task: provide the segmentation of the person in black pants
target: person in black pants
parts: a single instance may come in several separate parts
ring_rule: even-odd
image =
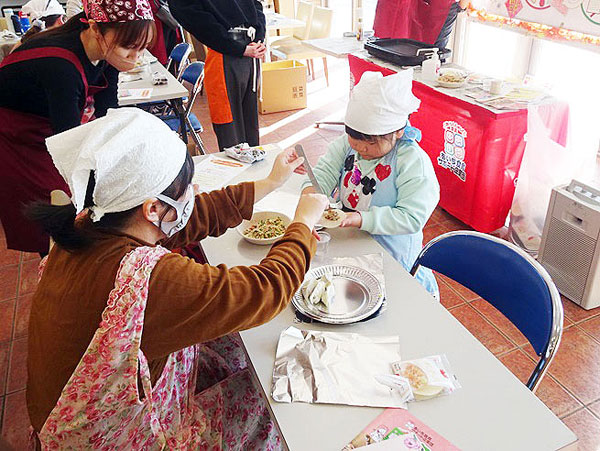
[[[459,0],[452,4],[449,11],[448,15],[436,40],[433,46],[439,49],[443,49],[447,46],[450,35],[459,13],[464,12],[468,6],[471,0]]]
[[[259,60],[264,58],[266,48],[263,42],[265,38],[265,18],[260,1],[256,0],[169,0],[169,7],[176,20],[188,31],[209,48],[206,59],[205,72],[205,85],[213,127],[218,140],[219,150],[244,142],[252,146],[259,145],[259,135],[257,94],[259,85],[260,69]]]

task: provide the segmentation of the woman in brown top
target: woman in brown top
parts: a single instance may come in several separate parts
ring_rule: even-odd
[[[243,449],[276,448],[279,440],[269,419],[265,404],[251,384],[236,340],[224,336],[268,322],[284,308],[300,285],[316,246],[311,230],[328,203],[324,195],[303,195],[292,223],[259,265],[248,267],[205,266],[167,250],[218,235],[251,217],[254,203],[285,182],[302,161],[289,151],[279,155],[268,178],[193,196],[190,187],[194,166],[181,141],[159,119],[134,108],[111,110],[106,117],[48,139],[47,146],[58,169],[69,184],[75,205],[61,207],[37,206],[30,212],[55,240],[33,300],[29,337],[27,401],[31,421],[43,448],[154,449],[200,449],[238,445]]]

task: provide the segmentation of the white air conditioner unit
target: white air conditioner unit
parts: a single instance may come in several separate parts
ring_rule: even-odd
[[[552,190],[548,212],[546,217],[538,259],[551,276],[560,292],[565,296],[585,309],[589,309],[600,306],[600,267],[599,263],[600,253],[600,191],[575,180],[568,185],[560,186]]]

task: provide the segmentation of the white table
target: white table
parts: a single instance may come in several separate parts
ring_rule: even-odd
[[[433,299],[397,262],[384,252],[384,260],[388,308],[382,315],[368,322],[346,326],[335,326],[295,323],[291,305],[269,323],[241,333],[243,342],[286,444],[292,451],[338,451],[379,414],[383,409],[374,408],[296,403],[286,404],[274,402],[270,395],[274,358],[280,333],[291,324],[304,329],[350,331],[368,335],[400,335],[402,358],[413,358],[435,354],[446,354],[463,387],[452,395],[409,405],[412,413],[464,451],[500,451],[576,449],[576,436],[532,393],[440,304]],[[203,241],[203,246],[212,264],[224,263],[230,266],[256,264],[267,254],[268,248],[252,245],[244,241],[234,229],[221,236]],[[331,231],[330,257],[383,252],[382,248],[367,234],[355,229],[337,229]],[[265,176],[272,166],[268,161],[255,163],[235,181],[255,180]],[[281,191],[298,193],[302,178],[295,175]],[[294,205],[283,205],[273,198],[272,206],[288,211]],[[267,159],[273,161],[274,152],[270,152]]]
[[[266,30],[274,30],[290,28],[296,28],[303,27],[307,24],[305,22],[298,19],[288,17],[278,13],[270,12],[265,14],[266,26]]]
[[[359,41],[354,37],[343,37],[339,38],[326,38],[307,40],[302,41],[302,45],[314,50],[316,50],[331,56],[338,58],[342,58],[348,55],[359,51],[364,48],[364,41]]]
[[[174,109],[180,120],[180,133],[183,139],[187,144],[187,135],[185,125],[185,112],[183,106],[182,99],[189,95],[187,88],[181,83],[159,62],[155,61],[149,65],[148,69],[137,74],[134,74],[134,78],[141,78],[141,80],[132,81],[128,82],[122,81],[123,74],[120,74],[119,89],[152,89],[152,94],[150,98],[141,100],[140,99],[118,98],[119,106],[130,106],[144,103],[161,101],[170,102]],[[167,78],[167,84],[155,86],[152,82],[152,73],[158,72]],[[153,58],[151,54],[146,49],[144,57],[148,59]]]

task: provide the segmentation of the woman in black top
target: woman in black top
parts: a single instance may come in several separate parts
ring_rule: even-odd
[[[48,235],[23,216],[23,206],[34,201],[49,201],[51,190],[68,191],[68,187],[57,171],[45,146],[46,138],[106,114],[108,108],[117,107],[117,92],[118,72],[132,69],[142,51],[152,43],[155,33],[153,18],[147,0],[126,1],[120,6],[110,0],[89,0],[86,11],[72,18],[62,27],[40,33],[26,42],[3,60],[0,66],[0,197],[0,218],[5,232],[8,248],[44,254],[48,252]]]

